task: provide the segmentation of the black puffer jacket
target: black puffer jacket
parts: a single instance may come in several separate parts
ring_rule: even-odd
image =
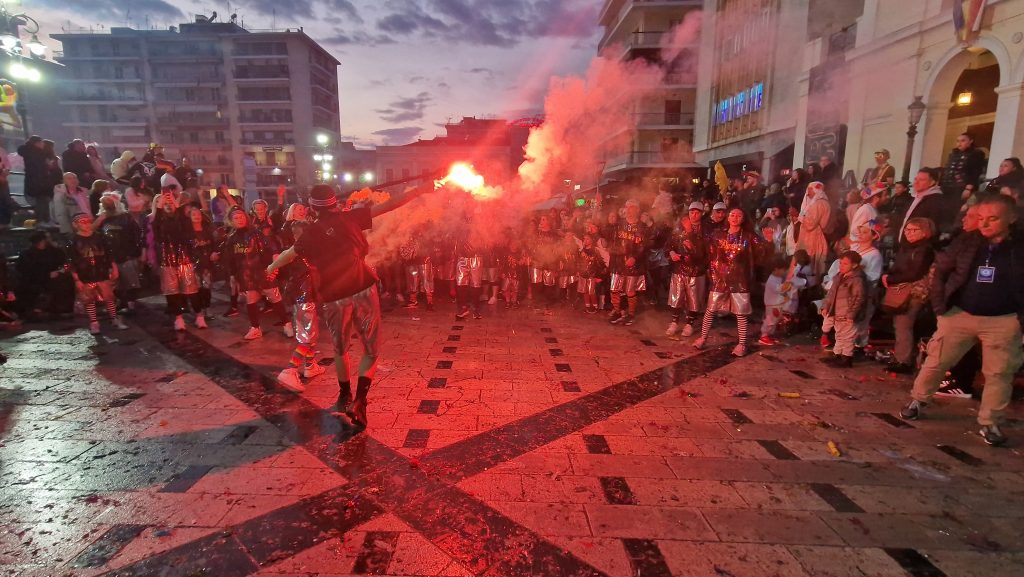
[[[988,240],[977,231],[960,234],[944,251],[935,256],[935,274],[931,284],[930,296],[932,307],[936,315],[941,315],[948,311],[951,297],[968,282],[969,277],[973,273],[972,266],[977,252],[986,248]],[[1003,242],[1011,243],[1012,268],[1009,272],[1013,279],[1012,287],[1017,293],[1017,303],[1024,303],[1024,244],[1021,240],[1024,235],[1017,232]],[[1019,317],[1024,311],[1023,310],[1018,312]]]
[[[887,281],[890,286],[905,283],[918,281],[926,276],[935,257],[935,253],[932,244],[932,239],[925,239],[912,243],[904,239],[900,243],[894,259],[894,264],[888,276]]]
[[[950,191],[961,192],[966,185],[970,184],[977,187],[986,167],[986,157],[984,152],[977,148],[971,147],[964,151],[954,148],[950,153],[942,172],[941,186],[944,191]]]

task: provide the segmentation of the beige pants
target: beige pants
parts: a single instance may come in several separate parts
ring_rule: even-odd
[[[955,307],[938,318],[938,329],[929,341],[927,351],[928,355],[914,382],[912,397],[921,402],[929,402],[949,369],[957,363],[976,343],[980,342],[982,347],[982,372],[985,378],[985,384],[978,416],[978,423],[982,425],[995,425],[1011,399],[1013,376],[1022,365],[1021,328],[1016,315],[1007,315],[994,317],[974,316]]]
[[[854,352],[854,347],[858,334],[858,324],[850,320],[846,320],[834,319],[835,341],[835,345],[832,352],[836,355],[852,357]]]

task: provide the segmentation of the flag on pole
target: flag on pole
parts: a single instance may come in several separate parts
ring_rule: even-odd
[[[980,31],[982,23],[982,17],[988,0],[954,0],[953,5],[953,22],[957,37],[961,42],[966,42],[970,39],[972,35]]]
[[[724,195],[728,189],[730,182],[725,169],[721,162],[717,161],[714,168],[715,174],[715,181],[719,188],[720,194]]]

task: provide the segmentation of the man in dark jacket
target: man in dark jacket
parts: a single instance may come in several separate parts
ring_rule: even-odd
[[[16,266],[19,281],[15,290],[17,299],[20,304],[22,315],[31,319],[45,312],[53,314],[64,314],[72,312],[74,299],[74,285],[65,269],[66,257],[64,251],[53,244],[48,233],[44,231],[35,231],[29,237],[30,247],[19,254]]]
[[[65,172],[71,172],[77,175],[82,186],[89,188],[96,177],[92,172],[92,165],[89,160],[84,142],[80,139],[75,139],[68,144],[66,149],[62,154],[62,167]]]
[[[985,172],[987,160],[984,152],[974,146],[974,137],[969,133],[965,132],[957,137],[956,146],[950,153],[944,167],[941,185],[944,194],[959,198],[964,189],[968,185],[973,185],[977,190],[981,177]]]
[[[977,343],[981,343],[985,386],[977,419],[981,427],[979,433],[988,445],[999,446],[1008,440],[998,426],[1001,415],[1011,399],[1013,377],[1024,361],[1021,346],[1020,314],[1024,311],[1024,241],[1013,232],[1017,214],[1012,199],[1000,195],[984,199],[979,204],[980,227],[977,231],[963,234],[956,238],[945,251],[937,255],[930,294],[931,304],[938,319],[938,328],[928,343],[928,356],[915,379],[911,402],[899,413],[903,419],[914,420],[921,416],[948,370]]]
[[[17,152],[23,159],[25,175],[24,180],[24,187],[25,195],[33,200],[37,221],[49,221],[50,212],[49,208],[53,193],[43,140],[39,135],[33,135],[25,143],[18,147]]]

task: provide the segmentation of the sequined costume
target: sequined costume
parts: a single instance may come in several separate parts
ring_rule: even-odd
[[[609,251],[611,255],[610,268],[611,272],[610,289],[613,293],[625,293],[628,297],[646,290],[646,251],[650,236],[650,231],[647,225],[639,221],[633,223],[623,220],[615,230],[614,236],[609,244]],[[627,264],[631,258],[633,264]]]
[[[161,278],[161,287],[163,295],[195,295],[199,289],[188,231],[192,225],[182,211],[168,212],[164,210],[157,210],[153,220],[153,238],[156,249]]]
[[[680,256],[680,260],[672,262],[673,271],[671,276],[668,299],[668,306],[673,309],[685,310],[689,313],[695,313],[703,309],[707,293],[707,281],[706,276],[708,268],[707,256],[708,240],[702,224],[693,224],[691,230],[687,231],[680,227],[675,230],[669,240],[667,248],[670,254],[675,253]]]
[[[750,293],[754,280],[754,267],[756,262],[770,256],[773,247],[754,233],[742,230],[737,233],[731,233],[726,229],[718,229],[711,234],[708,240],[710,291],[708,309],[715,311],[727,311],[736,314],[748,315],[751,311]]]

